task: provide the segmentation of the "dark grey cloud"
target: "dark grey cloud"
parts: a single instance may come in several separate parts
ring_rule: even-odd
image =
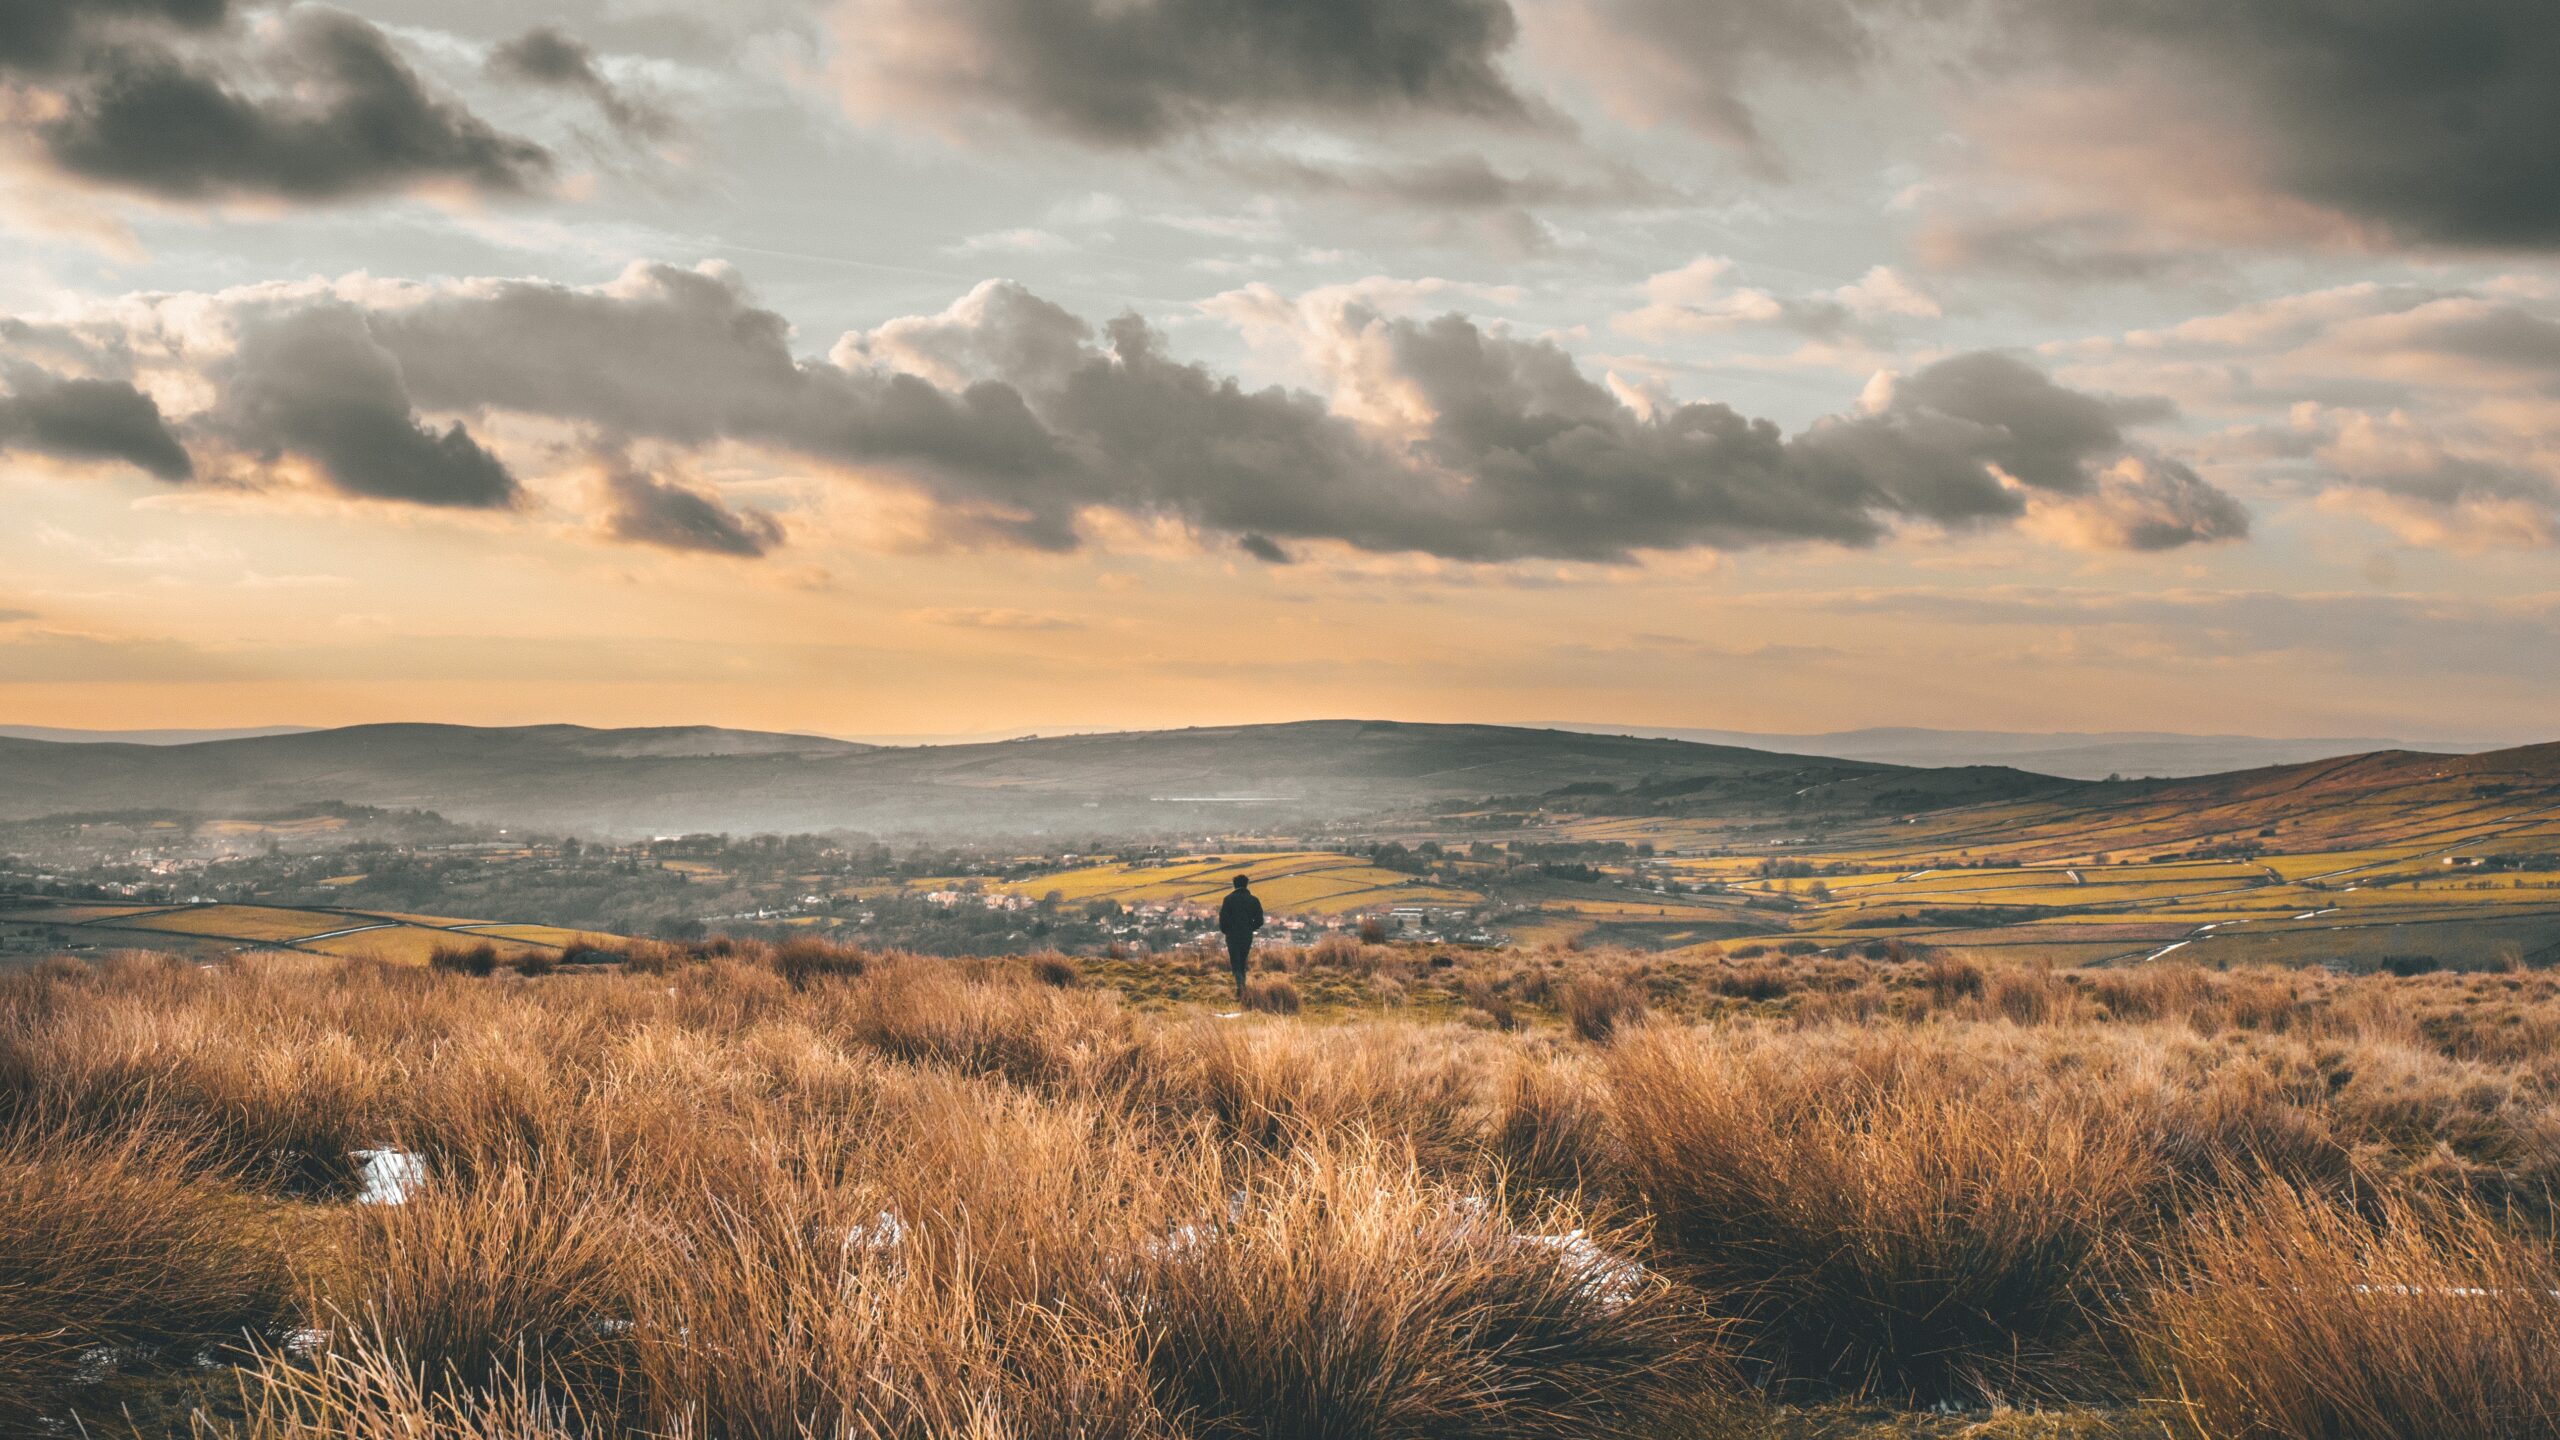
[[[751,303],[735,279],[668,266],[638,266],[613,287],[584,289],[537,281],[507,281],[443,291],[412,305],[374,312],[366,320],[370,339],[396,360],[408,393],[426,409],[505,410],[581,421],[611,434],[699,445],[726,438],[773,446],[845,465],[903,464],[953,498],[994,506],[983,523],[1024,543],[1065,549],[1075,542],[1071,513],[1047,501],[1057,477],[1076,474],[1077,463],[1012,385],[990,381],[946,388],[909,373],[795,357],[786,320]],[[1027,348],[1033,336],[987,336],[987,343]],[[1030,365],[1028,354],[1007,354],[1007,364]]]
[[[0,69],[14,69],[48,90],[55,102],[30,133],[44,159],[63,172],[90,182],[180,201],[252,196],[307,202],[335,201],[444,183],[498,196],[530,193],[549,182],[554,159],[541,145],[499,131],[454,101],[433,94],[380,30],[355,16],[312,6],[290,12],[280,40],[225,55],[164,43],[170,30],[218,26],[223,9],[181,0],[126,0],[40,20],[19,61],[0,49]]]
[[[2156,416],[2156,407],[2107,400],[2064,389],[2015,358],[1983,352],[1942,361],[1901,382],[1881,410],[1826,419],[1794,438],[1720,404],[1691,404],[1641,418],[1550,343],[1490,336],[1459,316],[1391,325],[1399,372],[1420,387],[1437,417],[1424,447],[1441,465],[1468,478],[1468,504],[1497,509],[1488,519],[1512,552],[1611,560],[1639,548],[1738,547],[1803,539],[1872,544],[1900,519],[1962,528],[2010,521],[2027,514],[2031,493],[2110,504],[2106,491],[2173,489],[2189,497],[2184,505],[2153,503],[2159,513],[2187,512],[2188,526],[2134,536],[2118,527],[2090,526],[2080,536],[2090,543],[2140,548],[2230,538],[2246,533],[2245,513],[2191,473],[2150,456],[2151,470],[2108,478],[2117,461],[2143,458],[2116,423],[2120,415]],[[2200,489],[2221,503],[2199,506],[2190,493]]]
[[[12,0],[0,9],[0,72],[43,74],[76,66],[100,31],[138,24],[167,27],[182,31],[208,31],[219,28],[228,17],[227,0]]]
[[[194,474],[191,458],[168,428],[155,401],[123,379],[61,378],[31,368],[0,367],[10,387],[0,398],[0,453],[17,449],[75,460],[120,460],[162,480],[183,480]]]
[[[1498,65],[1519,27],[1506,0],[1034,0],[851,0],[839,29],[858,108],[1001,111],[1077,141],[1108,146],[1154,146],[1230,120],[1271,117],[1360,118],[1429,112],[1516,121],[1532,112]]]
[[[1753,105],[1754,87],[1777,77],[1840,80],[1897,56],[1945,57],[1997,152],[2005,125],[2040,126],[2031,152],[2063,178],[2095,176],[2095,195],[2136,219],[2131,233],[2205,224],[2224,239],[2281,223],[2271,209],[2209,188],[2253,172],[2271,201],[2305,202],[2355,221],[2362,234],[2464,246],[2548,249],[2560,240],[2560,7],[2543,0],[1666,0],[1554,0],[1575,43],[1567,54],[1612,103],[1672,117],[1768,160],[1776,148]],[[2014,216],[1972,216],[1934,242],[1964,263],[2035,270],[2059,279],[2150,279],[2192,263],[2153,233],[2111,234],[2087,215],[2028,210]],[[2120,98],[2087,114],[2087,134],[2052,133],[2049,109],[2012,117],[1993,104],[2006,81],[2060,78],[2062,86]],[[2239,167],[2191,151],[2198,130],[2226,132]],[[2204,204],[2161,207],[2147,191],[2184,188]]]
[[[2284,191],[2414,239],[2469,245],[2546,247],[2560,243],[2560,83],[2560,7],[2543,0],[2283,0],[2279,3],[2233,3],[2227,0],[2020,0],[2008,7],[2019,25],[2046,27],[2069,62],[2105,82],[2160,66],[2200,94],[2238,102]]]
[[[1293,561],[1287,550],[1268,537],[1258,533],[1248,532],[1238,538],[1238,548],[1250,556],[1267,564],[1287,564]]]
[[[307,460],[339,491],[352,496],[442,507],[503,508],[517,504],[521,491],[511,472],[457,421],[441,431],[419,420],[396,358],[372,339],[364,311],[339,301],[248,314],[241,319],[238,351],[215,370],[222,394],[209,425],[250,460],[272,465],[290,455]]]
[[[958,530],[1056,550],[1080,545],[1079,517],[1090,508],[1168,517],[1275,546],[1317,539],[1479,561],[1543,556],[1616,562],[1640,550],[1818,541],[1870,544],[1900,519],[1959,525],[2012,521],[2027,510],[2023,489],[2095,498],[2106,466],[2134,452],[2120,426],[2144,407],[2074,393],[2004,356],[1961,357],[1912,376],[1882,413],[1843,418],[1794,438],[1718,404],[1641,418],[1552,344],[1489,334],[1462,317],[1374,322],[1394,373],[1417,389],[1434,420],[1411,448],[1388,443],[1337,416],[1319,396],[1276,388],[1256,389],[1165,353],[1161,336],[1132,316],[1095,330],[1020,286],[990,282],[950,311],[849,338],[828,362],[794,358],[787,325],[723,275],[641,266],[605,290],[516,281],[456,290],[376,314],[369,324],[420,402],[434,409],[515,409],[686,444],[738,438],[867,468],[893,462],[951,510]],[[2228,538],[2246,526],[2225,496],[2182,539]]]
[[[759,558],[783,543],[783,527],[771,515],[733,510],[714,495],[619,466],[606,472],[605,485],[608,499],[607,532],[616,539],[671,550],[749,558]]]
[[[614,84],[602,71],[591,48],[553,27],[537,27],[497,47],[489,56],[488,69],[499,78],[580,94],[590,100],[617,131],[638,138],[661,138],[673,129],[672,119],[662,109]]]
[[[1093,512],[1185,522],[1269,561],[1310,540],[1484,562],[1545,557],[1619,563],[1645,551],[1822,541],[1869,545],[1908,521],[1964,529],[2031,519],[2055,507],[2094,517],[2065,539],[2138,549],[2242,534],[2246,516],[2198,476],[2136,446],[2122,427],[2160,409],[2079,393],[2003,355],[1963,355],[1910,376],[1885,403],[1794,435],[1715,403],[1639,414],[1552,343],[1491,332],[1460,315],[1413,321],[1346,309],[1344,343],[1370,348],[1373,370],[1416,398],[1422,429],[1391,436],[1346,419],[1318,394],[1259,388],[1167,353],[1163,336],[1132,315],[1095,327],[1015,284],[990,281],[947,311],[846,337],[825,360],[795,355],[788,325],[725,273],[640,265],[603,288],[514,280],[417,287],[375,308],[336,299],[270,302],[239,317],[239,351],[212,369],[220,397],[208,425],[240,451],[307,456],[341,491],[425,503],[499,506],[515,498],[514,480],[458,423],[438,434],[418,414],[524,414],[626,440],[694,447],[741,441],[914,486],[934,501],[947,539],[1069,550],[1084,544]],[[639,539],[745,553],[766,538],[747,520],[686,508],[684,491],[626,483],[617,499]]]
[[[1938,362],[1897,383],[1886,404],[1865,414],[1820,422],[1795,443],[1807,465],[1858,477],[1889,499],[1888,508],[1945,523],[1968,524],[2026,516],[2045,501],[2044,528],[2085,547],[2150,551],[2244,537],[2250,528],[2246,508],[2185,465],[2135,444],[2122,432],[2124,423],[2170,418],[2166,402],[2093,395],[2062,387],[2017,357],[1978,351]]]

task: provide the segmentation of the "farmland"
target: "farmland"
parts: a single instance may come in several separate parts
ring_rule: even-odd
[[[21,954],[148,949],[212,958],[248,951],[275,950],[423,965],[435,949],[490,943],[502,958],[560,951],[583,938],[578,933],[552,926],[469,921],[450,917],[220,903],[167,906],[64,903],[21,897],[0,907],[0,938]]]
[[[997,954],[1033,946],[1146,953],[1198,940],[1232,873],[1249,872],[1281,939],[1388,925],[1411,937],[1477,944],[1561,943],[1710,955],[1780,946],[1843,954],[1897,943],[2072,965],[2123,964],[2172,953],[2204,962],[2478,967],[2560,957],[2560,751],[2544,747],[2464,756],[2381,754],[2183,781],[2088,783],[1807,769],[1764,774],[1741,796],[1675,776],[1630,784],[1574,780],[1543,793],[1437,804],[1363,824],[1197,836],[1182,844],[1096,837],[1068,845],[905,845],[821,835],[689,835],[620,842],[472,831],[425,814],[333,805],[247,818],[83,817],[15,829],[59,858],[51,904],[163,901],[161,915],[61,912],[51,923],[97,924],[76,940],[207,951],[258,943],[409,957],[433,946],[435,931],[477,927],[505,942],[553,946],[579,931],[672,936],[822,934],[837,940],[947,954]],[[1529,773],[1504,764],[1486,783]]]
[[[2431,961],[2463,965],[2560,960],[2560,751],[2546,747],[2479,757],[2379,756],[2075,797],[1992,802],[1911,816],[1780,826],[1764,821],[1553,814],[1546,827],[1562,837],[1652,846],[1656,856],[1628,875],[1673,890],[1698,888],[1777,904],[1756,939],[1808,939],[1827,949],[1887,942],[1998,949],[2005,957],[2069,964],[2123,963],[2171,952],[2208,964]]]
[[[1337,915],[1409,905],[1470,906],[1481,902],[1482,895],[1383,868],[1348,855],[1324,852],[1185,857],[1163,863],[1115,863],[1072,869],[1004,883],[1003,891],[1036,899],[1055,892],[1067,903],[1086,904],[1107,899],[1124,905],[1159,904],[1215,908],[1236,873],[1249,873],[1267,909],[1284,914]]]

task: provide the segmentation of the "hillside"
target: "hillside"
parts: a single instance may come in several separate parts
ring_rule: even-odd
[[[1821,787],[1927,786],[1926,772],[1677,741],[1480,726],[1327,721],[1044,738],[975,745],[877,747],[826,739],[707,729],[598,730],[566,725],[496,729],[407,723],[162,747],[0,740],[0,820],[73,812],[172,809],[210,813],[270,810],[325,801],[436,811],[456,821],[632,833],[854,829],[950,835],[1180,831],[1266,824],[1316,824],[1491,797],[1537,797],[1570,785],[1713,792],[1735,806],[1782,805]],[[2003,793],[2051,784],[2004,771]]]
[[[150,949],[210,960],[251,951],[286,951],[424,965],[437,948],[465,949],[486,943],[493,955],[507,960],[559,955],[582,940],[603,938],[550,925],[334,908],[200,902],[157,904],[62,900],[28,896],[0,896],[0,968],[48,954]]]
[[[2206,776],[2397,749],[2447,753],[2476,753],[2501,747],[2478,741],[2414,741],[2377,737],[2282,738],[2242,735],[2203,735],[2140,731],[2043,733],[1890,727],[1804,734],[1573,724],[1557,728],[1680,739],[1770,751],[1915,767],[2003,766],[2064,778],[2096,780],[2114,776],[2163,778]]]
[[[1190,835],[1439,815],[1462,828],[1540,810],[1703,839],[1733,821],[1816,827],[1830,844],[1857,841],[1882,854],[2058,859],[2272,839],[2285,849],[2349,847],[2438,818],[2451,827],[2545,796],[2560,804],[2560,747],[2540,746],[2460,756],[2394,751],[2176,780],[2108,784],[2065,780],[1994,766],[1916,768],[1679,740],[1507,727],[1342,720],[1033,738],[982,744],[887,747],[817,737],[707,728],[599,729],[562,725],[504,728],[393,724],[170,745],[0,740],[0,819],[142,810],[241,815],[330,802],[436,812],[456,822],[625,835],[853,830],[951,839],[1043,835]]]
[[[1785,901],[1794,908],[1770,935],[1837,947],[1897,940],[2059,964],[2115,963],[2178,953],[2210,963],[2463,964],[2560,961],[2560,744],[2462,756],[2393,751],[2184,780],[2092,785],[1911,814],[1814,817],[1784,827],[1733,815],[1627,813],[1596,807],[1551,827],[1565,838],[1657,846],[1656,878]]]

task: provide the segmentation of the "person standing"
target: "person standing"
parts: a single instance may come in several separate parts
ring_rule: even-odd
[[[1219,928],[1227,942],[1239,1003],[1244,999],[1252,945],[1256,933],[1266,922],[1260,899],[1249,890],[1249,877],[1238,873],[1233,879],[1233,887],[1222,903],[1219,914]]]

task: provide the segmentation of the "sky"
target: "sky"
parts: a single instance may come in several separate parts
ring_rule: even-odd
[[[490,1],[16,0],[0,18],[0,721],[103,728],[372,722],[714,724],[850,735],[1181,726],[1337,716],[1823,731],[1879,725],[2536,740],[2560,737],[2560,30],[2549,0],[582,0],[536,7]]]

